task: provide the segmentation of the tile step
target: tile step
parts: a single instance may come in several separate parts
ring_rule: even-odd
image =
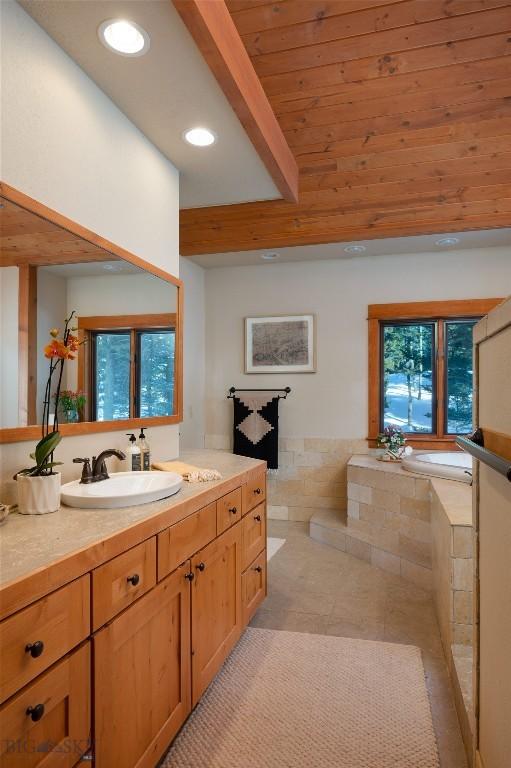
[[[413,583],[420,587],[429,591],[432,589],[432,571],[371,544],[355,531],[351,530],[337,510],[317,510],[310,520],[309,525],[309,534],[312,539],[352,555],[373,565]]]

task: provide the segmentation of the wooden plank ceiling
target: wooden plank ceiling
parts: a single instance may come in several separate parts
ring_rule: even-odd
[[[18,205],[5,197],[0,196],[0,267],[15,266],[39,266],[100,261],[112,261],[119,260],[117,256],[46,219]]]
[[[420,234],[511,226],[511,0],[234,0],[226,0],[230,12],[298,164],[300,191],[298,205],[283,200],[186,210],[181,212],[181,253],[187,255]]]

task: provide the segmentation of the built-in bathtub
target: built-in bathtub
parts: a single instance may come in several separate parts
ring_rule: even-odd
[[[411,472],[468,483],[472,481],[472,459],[468,454],[461,452],[445,452],[437,451],[437,452],[413,454],[404,458],[402,462],[403,468]]]

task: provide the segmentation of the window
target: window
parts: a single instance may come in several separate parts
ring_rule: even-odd
[[[81,318],[79,322],[87,343],[79,349],[84,350],[82,359],[79,363],[79,380],[82,384],[81,388],[86,392],[89,411],[88,418],[93,421],[101,421],[168,416],[174,415],[175,345],[175,314],[120,317]]]
[[[452,442],[457,434],[472,432],[472,397],[473,383],[472,338],[474,324],[501,300],[495,299],[484,300],[388,305],[373,305],[369,307],[369,438],[374,440],[379,432],[389,425],[397,426],[410,435],[409,441],[427,447],[428,442]]]

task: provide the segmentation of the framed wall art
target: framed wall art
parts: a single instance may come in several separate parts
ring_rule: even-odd
[[[245,373],[311,373],[316,371],[315,348],[315,315],[301,315],[271,316],[245,318]]]

